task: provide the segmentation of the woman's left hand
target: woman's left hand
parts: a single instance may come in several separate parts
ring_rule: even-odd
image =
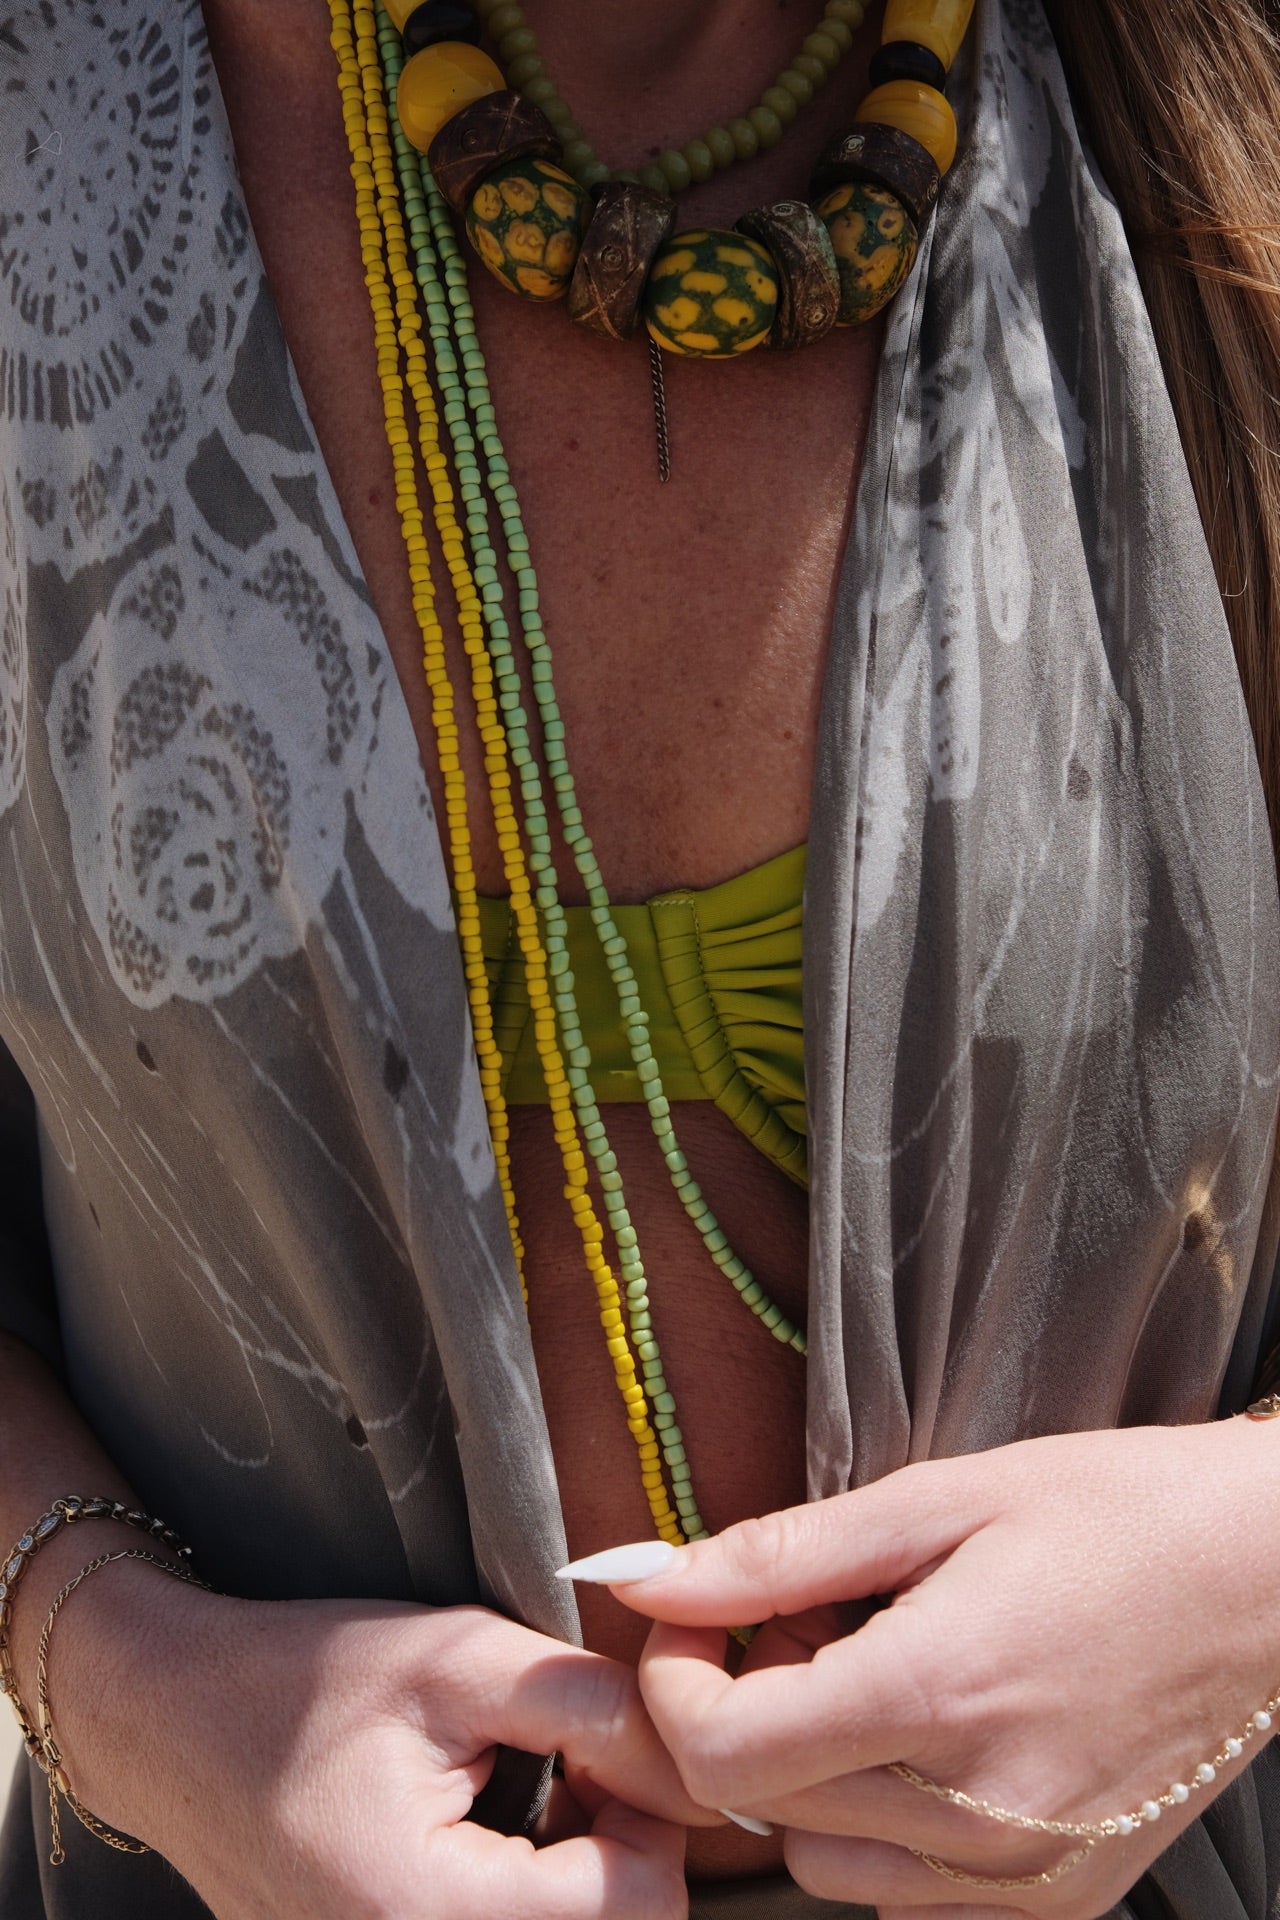
[[[1000,1889],[945,1878],[917,1856],[928,1852],[972,1877],[1013,1880],[1049,1872],[1081,1843],[1020,1829],[932,1797],[890,1770],[891,1761],[1008,1810],[1071,1823],[1133,1813],[1220,1753],[1280,1683],[1280,1425],[1237,1419],[1200,1427],[1131,1429],[1038,1439],[955,1460],[914,1465],[848,1495],[748,1522],[680,1553],[669,1572],[613,1589],[619,1599],[656,1620],[640,1671],[644,1699],[695,1801],[786,1826],[786,1862],[800,1884],[818,1896],[877,1905],[884,1920],[919,1912],[1097,1920],[1264,1744],[1262,1731],[1212,1780],[1126,1837],[1105,1838],[1056,1882]],[[765,1621],[736,1678],[725,1671],[725,1622]],[[844,1603],[893,1596],[850,1632]]]

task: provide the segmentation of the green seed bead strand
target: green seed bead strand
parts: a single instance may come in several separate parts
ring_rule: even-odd
[[[606,1215],[616,1245],[633,1344],[683,1532],[689,1538],[705,1537],[680,1430],[653,1327],[645,1272],[617,1167],[588,1079],[590,1056],[581,1031],[569,960],[566,915],[560,906],[539,765],[528,745],[529,733],[491,537],[491,527],[468,411],[480,429],[490,484],[508,533],[508,558],[523,603],[535,582],[528,561],[528,546],[495,424],[462,261],[447,208],[427,168],[405,139],[393,112],[401,43],[388,22],[380,41],[407,226],[436,356],[443,417],[451,437],[475,576],[481,591],[489,647],[512,762],[520,782],[531,875],[535,880],[568,1077],[583,1135],[600,1177]]]
[[[530,872],[535,885],[568,1078],[583,1136],[601,1179],[605,1212],[618,1254],[618,1266],[640,1372],[670,1480],[672,1500],[688,1538],[703,1537],[704,1531],[659,1348],[653,1332],[647,1278],[617,1167],[588,1080],[590,1054],[582,1034],[569,959],[567,918],[558,898],[541,771],[529,746],[530,732],[507,621],[501,610],[500,588],[483,491],[466,515],[475,572],[482,585],[489,648],[513,764],[520,782]],[[458,333],[464,372],[472,377],[468,399],[472,409],[483,406],[474,376],[483,370],[462,326]],[[528,552],[509,544],[508,554],[522,597],[527,594]],[[488,450],[490,486],[510,486],[508,469],[491,464],[502,457]],[[511,534],[523,533],[511,525],[510,501],[501,502]],[[434,291],[429,269],[421,273],[425,294]]]
[[[577,802],[575,784],[564,747],[565,730],[555,697],[551,649],[542,624],[536,573],[529,560],[529,544],[499,434],[465,278],[465,265],[447,208],[422,157],[412,154],[453,313],[463,380],[486,458],[489,483],[507,535],[507,560],[518,590],[518,615],[529,655],[548,768],[565,838],[587,894],[655,1135],[679,1198],[714,1262],[777,1341],[805,1354],[806,1337],[779,1309],[730,1245],[688,1165],[673,1128],[636,981]],[[556,999],[568,1076],[585,1138],[600,1175],[610,1227],[629,1236],[619,1243],[619,1262],[635,1333],[654,1346],[644,1274],[605,1127],[589,1079],[590,1054],[582,1035],[568,954],[566,917],[559,902],[538,764],[528,747],[528,731],[488,528],[482,496],[475,508],[468,504],[467,529],[486,543],[476,560],[496,682],[525,802],[530,868],[536,880],[549,958],[555,952]],[[657,1359],[643,1362],[646,1390],[668,1398]],[[393,88],[398,45],[384,50],[389,88]],[[458,408],[447,401],[441,412],[452,432]],[[657,1406],[655,1426],[674,1421],[673,1410]],[[424,287],[429,322],[441,299]],[[474,463],[474,437],[467,433],[464,445]]]
[[[826,0],[818,28],[806,35],[796,56],[776,77],[747,112],[688,141],[681,148],[667,148],[654,161],[633,170],[613,169],[596,154],[549,76],[534,33],[516,0],[476,0],[476,7],[487,28],[509,84],[542,109],[557,127],[565,146],[564,165],[585,189],[609,179],[637,180],[655,192],[676,196],[711,176],[776,145],[785,130],[822,87],[848,51],[865,18],[865,0]]]
[[[541,622],[536,575],[528,559],[528,542],[496,429],[481,437],[492,457],[490,476],[508,536],[508,560],[519,590],[519,618],[532,664],[533,688],[543,726],[544,750],[565,838],[584,886],[619,1003],[633,1062],[645,1092],[651,1123],[676,1191],[712,1258],[755,1314],[780,1342],[805,1353],[805,1337],[771,1300],[729,1243],[692,1174],[673,1129],[636,981],[576,799],[575,784],[564,746],[565,730],[555,697],[551,649]],[[574,1052],[586,1054],[574,1004],[572,1031],[563,1034],[575,1100],[584,1123],[601,1122],[584,1062],[574,1061]],[[446,206],[431,182],[439,212],[433,218],[439,251],[462,262]],[[477,342],[469,399],[491,419],[493,410]],[[556,880],[548,850],[532,846],[530,869],[543,865],[552,888]],[[563,909],[539,895],[538,904],[564,928]],[[510,691],[497,678],[501,696],[519,700],[512,662]],[[522,710],[516,724],[528,735]]]

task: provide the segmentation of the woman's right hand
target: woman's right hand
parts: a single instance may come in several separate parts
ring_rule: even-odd
[[[221,1920],[578,1920],[682,1920],[687,1911],[683,1866],[685,1824],[710,1818],[687,1797],[645,1711],[632,1669],[550,1640],[476,1606],[440,1610],[372,1602],[244,1602],[211,1595],[126,1561],[95,1575],[61,1615],[49,1659],[53,1716],[72,1786],[95,1814],[165,1854]],[[528,1840],[502,1837],[466,1819],[501,1742],[537,1753],[558,1750],[599,1809],[588,1833],[537,1850]]]

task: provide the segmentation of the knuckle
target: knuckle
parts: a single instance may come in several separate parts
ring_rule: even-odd
[[[772,1590],[774,1579],[791,1557],[790,1527],[784,1515],[775,1513],[743,1520],[721,1536],[721,1544],[729,1557],[731,1573]]]
[[[642,1713],[637,1675],[630,1669],[610,1659],[592,1659],[590,1666],[583,1671],[581,1703],[583,1724],[589,1727],[592,1745],[602,1752],[633,1743],[642,1732]]]
[[[910,1731],[911,1744],[922,1753],[947,1755],[958,1737],[962,1737],[972,1719],[975,1705],[974,1690],[957,1668],[955,1645],[947,1639],[943,1625],[915,1607],[910,1594],[895,1602],[891,1611],[913,1611],[910,1659],[903,1661],[895,1677],[897,1712],[902,1726]]]
[[[855,1876],[848,1871],[839,1871],[837,1866],[838,1854],[830,1844],[799,1829],[789,1829],[784,1840],[784,1855],[788,1871],[803,1891],[818,1899],[847,1900],[856,1898],[858,1889],[853,1883]]]
[[[739,1755],[726,1729],[715,1717],[705,1717],[687,1730],[678,1750],[673,1755],[686,1790],[698,1805],[710,1809],[732,1806],[738,1794],[738,1782],[741,1776]]]

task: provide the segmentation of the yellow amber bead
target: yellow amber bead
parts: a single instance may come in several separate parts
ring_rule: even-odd
[[[396,32],[402,34],[408,19],[422,2],[422,0],[384,0],[387,12]]]
[[[911,136],[929,152],[941,174],[945,175],[954,160],[957,142],[957,130],[953,110],[943,94],[923,83],[907,80],[893,80],[873,89],[859,105],[855,117],[856,121],[877,123],[895,128]]]
[[[925,46],[937,55],[945,67],[949,69],[967,31],[974,8],[974,0],[888,0],[883,25],[882,40],[884,44],[906,41]]]
[[[441,128],[465,106],[505,87],[505,78],[495,62],[480,49],[466,42],[442,42],[417,52],[403,67],[397,90],[397,108],[404,133],[413,146],[424,153]]]

